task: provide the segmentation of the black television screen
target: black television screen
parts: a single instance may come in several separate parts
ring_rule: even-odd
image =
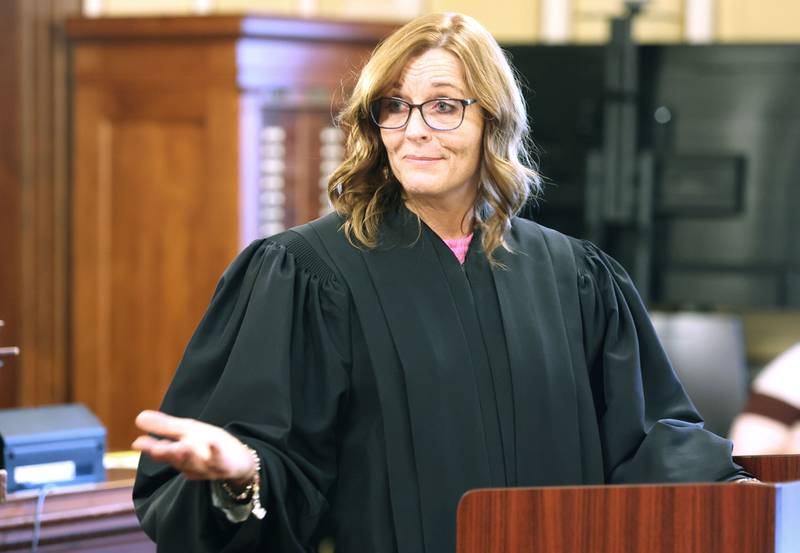
[[[653,158],[652,229],[648,288],[651,302],[678,307],[747,306],[770,307],[800,307],[800,184],[800,45],[656,45],[638,47],[637,144],[640,153],[649,153]],[[603,149],[605,55],[603,46],[510,46],[506,49],[522,78],[541,170],[546,182],[543,199],[526,210],[526,216],[574,236],[587,237],[587,167],[590,154]],[[630,268],[637,263],[636,252],[622,241],[608,240],[603,246]]]

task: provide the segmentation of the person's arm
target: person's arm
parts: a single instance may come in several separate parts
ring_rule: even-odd
[[[250,496],[249,500],[242,502],[233,497],[231,492],[222,487],[220,481],[210,481],[212,504],[223,512],[228,520],[233,523],[241,523],[248,519],[253,513],[255,508],[258,507],[256,518],[263,518],[267,513],[261,504],[254,505],[254,500],[257,496],[257,494]]]
[[[136,445],[144,450],[134,489],[134,503],[144,530],[157,542],[159,550],[209,552],[250,550],[305,551],[328,507],[327,495],[337,476],[337,424],[349,388],[349,294],[331,276],[307,271],[283,245],[261,242],[244,251],[225,273],[210,307],[188,346],[158,414],[149,411],[138,418],[144,430],[155,435],[141,438]],[[228,483],[233,495],[253,477],[253,458],[244,445],[254,450],[262,466],[259,499],[267,514],[261,521],[256,516],[230,517],[224,506],[215,505],[212,481]]]
[[[584,242],[576,254],[579,259],[579,278],[585,347],[604,453],[606,479],[609,483],[723,481],[750,476],[732,461],[730,442],[704,429],[702,420],[681,385],[657,337],[646,310],[629,276],[618,263],[591,244]]]
[[[144,411],[136,418],[136,424],[139,429],[152,435],[142,435],[133,442],[132,447],[150,456],[153,460],[170,465],[190,480],[207,480],[211,482],[212,504],[224,512],[230,522],[244,522],[252,513],[258,518],[264,518],[265,512],[260,502],[261,482],[261,471],[260,460],[255,452],[223,429],[192,419],[175,417],[155,411]]]

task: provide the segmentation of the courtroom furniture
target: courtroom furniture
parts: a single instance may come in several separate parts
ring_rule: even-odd
[[[132,498],[133,471],[109,471],[109,482],[53,488],[45,496],[41,513],[38,552],[47,553],[79,551],[83,552],[150,553],[155,552],[155,545],[141,530],[134,512]],[[39,496],[35,490],[11,494],[5,503],[0,504],[0,551],[30,551],[34,534],[34,524]]]
[[[735,456],[734,461],[756,477],[765,482],[779,482],[800,481],[800,454],[783,454],[781,455],[757,455]]]
[[[763,553],[795,551],[800,539],[796,521],[800,515],[800,482],[782,484],[704,484],[533,488],[506,490],[482,490],[468,493],[462,500],[458,516],[457,553],[574,553]]]
[[[800,549],[800,456],[742,457],[736,459],[759,477],[769,480],[790,477],[798,480],[792,482],[754,484],[738,483],[584,486],[473,490],[464,495],[458,508],[457,553],[673,553],[788,553]],[[759,475],[759,467],[766,471]]]
[[[157,408],[188,340],[209,302],[218,278],[236,253],[254,239],[312,219],[328,209],[324,193],[327,177],[343,156],[342,134],[331,122],[334,112],[376,43],[395,29],[390,24],[354,23],[280,17],[210,16],[141,18],[71,19],[66,28],[74,47],[72,235],[71,400],[87,404],[108,427],[109,449],[126,449],[136,434],[132,420],[142,408]]]

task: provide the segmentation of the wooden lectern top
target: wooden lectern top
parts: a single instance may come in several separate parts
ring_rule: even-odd
[[[800,552],[800,455],[786,456],[738,458],[737,462],[763,480],[798,479],[788,483],[711,483],[693,484],[582,486],[476,490],[466,493],[459,504],[457,527],[457,553],[785,553]]]
[[[800,480],[800,455],[782,454],[784,455],[764,455],[738,456],[734,457],[734,461],[746,470],[760,479],[765,482],[786,482]],[[800,545],[797,550],[800,551]]]
[[[792,516],[800,520],[800,482],[784,484],[708,484],[605,486],[480,490],[470,491],[462,498],[458,514],[457,553],[765,553],[798,551],[779,547],[783,543],[800,547],[800,533],[789,522]]]

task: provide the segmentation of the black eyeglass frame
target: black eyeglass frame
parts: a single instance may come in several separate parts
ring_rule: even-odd
[[[433,130],[440,131],[448,131],[455,130],[461,126],[463,122],[467,107],[478,102],[478,99],[463,99],[446,97],[436,98],[418,104],[414,104],[397,97],[380,97],[370,102],[369,107],[370,118],[377,127],[387,130],[396,130],[404,128],[410,120],[414,108],[418,109],[424,123]],[[457,125],[453,127],[444,129],[436,127],[430,124],[425,117],[422,107],[438,101],[450,101],[459,102],[462,106],[461,119]],[[406,119],[402,125],[396,126],[386,126],[382,125],[378,122],[374,107],[382,100],[393,100],[404,104],[409,107]]]

